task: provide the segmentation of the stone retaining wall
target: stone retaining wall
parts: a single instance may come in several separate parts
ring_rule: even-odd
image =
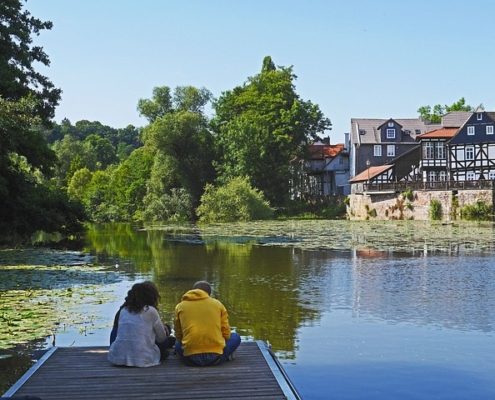
[[[447,221],[451,220],[454,214],[458,215],[461,208],[467,205],[473,205],[478,201],[482,201],[491,205],[494,205],[494,192],[490,190],[427,191],[413,191],[410,199],[407,199],[404,194],[396,193],[375,193],[351,194],[349,197],[349,204],[347,208],[347,214],[350,220],[364,220],[368,219],[381,220],[406,220],[410,219],[419,220],[429,220],[429,216],[430,204],[432,200],[436,200],[440,202],[442,209],[442,220]]]

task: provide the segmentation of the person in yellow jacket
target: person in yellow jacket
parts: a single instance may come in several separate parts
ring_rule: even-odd
[[[205,281],[198,281],[193,285],[193,289],[188,291],[182,296],[182,300],[176,307],[174,325],[176,340],[175,349],[176,353],[183,358],[188,365],[204,366],[215,365],[228,360],[240,344],[242,338],[235,332],[231,332],[226,308],[221,302],[211,297],[211,285]]]

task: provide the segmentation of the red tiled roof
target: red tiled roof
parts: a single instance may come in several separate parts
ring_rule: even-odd
[[[390,168],[394,166],[392,165],[382,165],[380,166],[374,166],[367,169],[352,178],[349,182],[354,183],[356,183],[366,181],[375,177],[379,175]]]
[[[313,144],[309,146],[309,152],[312,159],[328,158],[332,158],[336,156],[344,150],[344,144],[326,145]]]
[[[418,139],[431,138],[452,138],[457,132],[459,128],[440,128],[442,129],[437,129],[417,136],[416,138]]]

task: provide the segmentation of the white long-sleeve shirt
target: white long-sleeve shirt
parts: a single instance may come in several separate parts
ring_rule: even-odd
[[[160,351],[155,342],[163,342],[167,337],[167,333],[156,309],[150,306],[145,306],[141,312],[137,313],[131,313],[125,307],[121,310],[118,323],[117,337],[110,347],[108,355],[108,360],[115,365],[139,367],[148,367],[160,364]]]

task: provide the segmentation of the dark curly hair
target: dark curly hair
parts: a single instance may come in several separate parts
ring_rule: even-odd
[[[149,281],[146,281],[141,283],[137,283],[132,286],[131,290],[129,290],[124,303],[123,307],[126,307],[130,312],[137,313],[141,312],[145,306],[151,306],[157,308],[160,297],[158,290],[154,283]]]

